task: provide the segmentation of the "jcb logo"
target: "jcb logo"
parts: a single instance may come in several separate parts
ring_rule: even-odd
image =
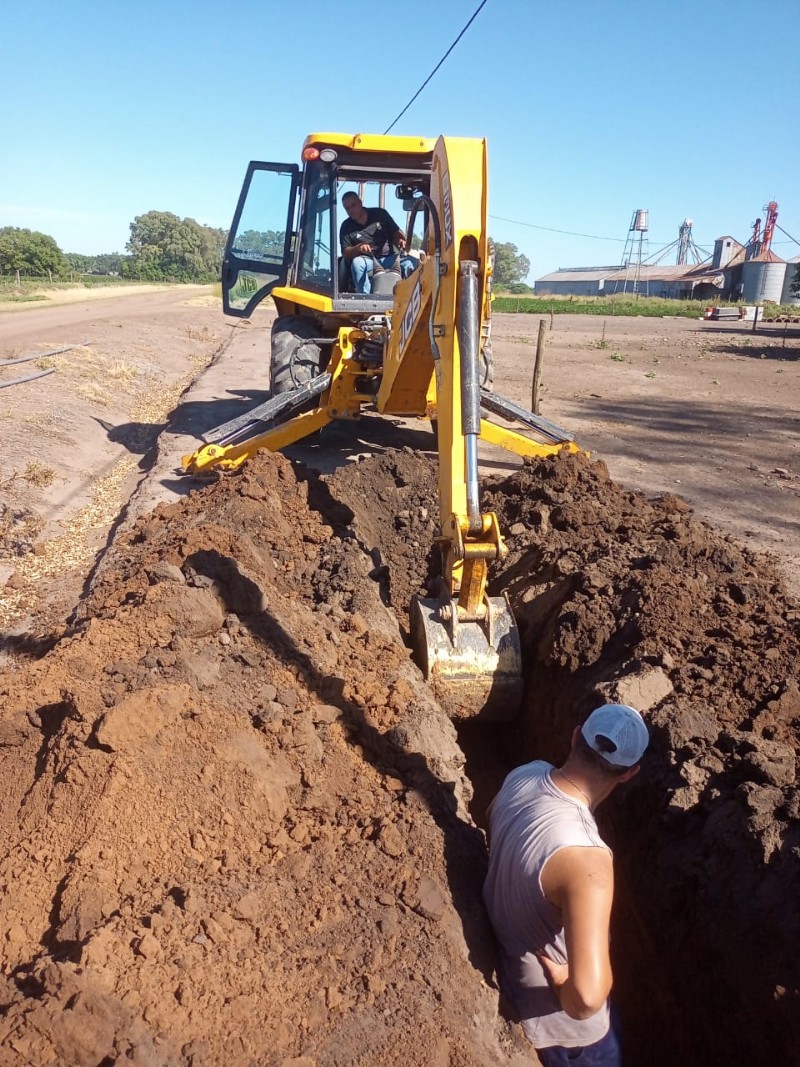
[[[449,173],[445,170],[442,176],[442,188],[445,236],[445,249],[449,248],[453,241],[452,205],[451,198],[451,189],[449,179]]]
[[[419,279],[415,286],[410,299],[409,304],[403,316],[401,327],[400,351],[403,352],[411,335],[421,307],[421,287]]]

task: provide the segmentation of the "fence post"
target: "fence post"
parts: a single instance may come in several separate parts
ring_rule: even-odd
[[[541,377],[545,345],[546,337],[546,323],[544,319],[540,319],[539,324],[534,367],[532,384],[531,405],[531,410],[533,414],[539,414],[540,404],[540,393]]]

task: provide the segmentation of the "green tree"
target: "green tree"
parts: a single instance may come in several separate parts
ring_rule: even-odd
[[[74,273],[79,274],[108,275],[117,275],[121,273],[122,262],[124,258],[120,253],[113,253],[90,255],[86,255],[75,253],[66,253],[65,257],[70,270]]]
[[[285,239],[285,231],[262,231],[248,230],[237,235],[235,250],[245,257],[264,257],[280,259],[283,255]]]
[[[516,283],[520,283],[528,275],[530,268],[530,260],[524,255],[519,253],[516,245],[512,243],[498,243],[494,243],[494,282],[496,287],[507,288]]]
[[[70,271],[76,273],[87,273],[90,269],[94,258],[88,255],[73,253],[66,253],[65,256]]]
[[[126,247],[132,256],[122,264],[123,273],[130,276],[152,280],[205,281],[218,277],[221,264],[224,231],[204,226],[190,218],[181,219],[171,212],[151,211],[135,218],[130,227],[131,237]]]
[[[68,273],[69,267],[66,258],[54,239],[50,236],[37,231],[13,227],[2,227],[0,231],[0,274],[10,274],[18,271],[23,274],[38,276],[47,275],[61,277]]]
[[[123,257],[119,252],[112,253],[100,254],[91,257],[90,272],[103,275],[119,275],[121,272]]]

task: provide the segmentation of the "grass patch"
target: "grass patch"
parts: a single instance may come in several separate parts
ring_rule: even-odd
[[[0,302],[15,303],[40,302],[48,299],[42,294],[27,294],[4,289],[0,286]]]
[[[56,475],[56,471],[52,468],[36,460],[31,460],[26,466],[21,476],[24,480],[37,487],[42,488],[48,487],[53,481]]]
[[[139,375],[139,370],[134,366],[123,361],[119,361],[112,364],[108,369],[107,373],[109,377],[115,380],[123,382],[129,382],[135,380]]]
[[[109,397],[108,392],[96,384],[91,382],[86,382],[79,385],[77,389],[78,395],[84,399],[103,407],[107,406],[109,402]]]

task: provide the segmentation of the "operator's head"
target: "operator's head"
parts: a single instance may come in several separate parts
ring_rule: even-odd
[[[579,741],[603,764],[613,773],[622,773],[639,764],[649,743],[648,729],[640,713],[630,706],[619,704],[608,704],[595,708],[581,728]]]
[[[361,200],[357,194],[351,191],[344,194],[342,198],[342,205],[350,218],[357,219],[361,214],[363,209],[363,205]]]

